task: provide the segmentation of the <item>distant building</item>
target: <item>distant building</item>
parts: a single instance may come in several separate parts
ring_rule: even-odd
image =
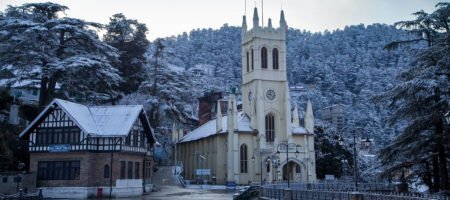
[[[343,129],[346,124],[347,120],[346,114],[347,106],[342,104],[337,104],[324,108],[320,110],[321,119],[326,122],[327,122],[338,130],[339,130]]]
[[[145,185],[150,184],[153,163],[151,150],[155,142],[155,138],[142,105],[94,106],[86,106],[59,99],[52,101],[19,136],[23,140],[27,140],[29,144],[30,158],[29,172],[37,174],[37,187],[42,188],[44,197],[49,198],[85,198],[102,196],[106,197],[110,196],[117,197],[142,195]]]
[[[306,86],[302,84],[296,84],[298,85],[291,86],[289,87],[289,91],[291,96],[291,100],[295,101],[300,100],[301,97],[306,97],[307,95],[308,90]]]
[[[11,96],[13,96],[16,102],[27,104],[36,104],[39,102],[40,90],[40,80],[33,80],[30,79],[26,80],[18,81],[11,85]],[[61,87],[59,83],[57,83],[55,87],[55,90],[59,90]]]

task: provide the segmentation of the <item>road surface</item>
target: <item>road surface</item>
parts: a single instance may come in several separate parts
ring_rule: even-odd
[[[230,193],[223,190],[211,190],[195,189],[191,189],[183,188],[180,184],[178,178],[174,174],[174,167],[158,167],[158,172],[154,173],[153,182],[157,190],[156,192],[148,193],[141,197],[128,198],[124,198],[123,200],[128,199],[156,200],[213,200],[231,200],[233,196],[233,193]]]

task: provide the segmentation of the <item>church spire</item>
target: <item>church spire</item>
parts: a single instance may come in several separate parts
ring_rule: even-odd
[[[218,100],[217,105],[216,123],[216,131],[218,132],[222,130],[222,115],[221,111],[220,100]]]
[[[243,19],[242,26],[242,30],[243,32],[247,30],[246,16],[244,14]]]
[[[254,10],[253,21],[253,28],[259,27],[259,20],[257,8],[255,6]]]
[[[287,24],[285,19],[284,12],[285,11],[281,10],[280,19],[280,26],[281,30],[286,30],[287,28]]]
[[[293,125],[299,127],[300,125],[299,120],[299,116],[298,107],[299,106],[295,105],[293,115]]]
[[[314,116],[313,111],[312,104],[310,100],[308,100],[307,105],[304,121],[306,130],[309,132],[307,133],[313,133],[314,131]]]

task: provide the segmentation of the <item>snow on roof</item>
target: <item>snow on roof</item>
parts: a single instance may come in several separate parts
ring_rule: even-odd
[[[300,126],[295,126],[293,123],[291,126],[292,134],[306,134],[308,133],[306,129],[304,127]]]
[[[59,99],[55,99],[37,118],[19,135],[21,137],[28,132],[31,127],[52,107],[56,105],[65,111],[78,126],[85,132],[94,137],[117,136],[126,136],[130,131],[134,123],[138,118],[143,109],[143,105],[126,105],[104,106],[87,106]]]
[[[222,119],[222,130],[218,131],[216,129],[216,123],[217,119],[215,119],[211,120],[184,136],[180,141],[180,143],[198,140],[204,138],[209,137],[209,136],[221,133],[226,133],[228,132],[227,128],[228,116],[223,116]],[[237,124],[237,131],[240,132],[252,132],[253,130],[250,125],[250,121],[249,117],[242,112],[238,112],[237,117],[238,117]]]
[[[10,87],[15,88],[22,88],[26,87],[31,88],[40,88],[40,80],[27,79],[25,80],[17,81]],[[61,84],[57,83],[56,82],[55,89],[59,89],[61,88]]]

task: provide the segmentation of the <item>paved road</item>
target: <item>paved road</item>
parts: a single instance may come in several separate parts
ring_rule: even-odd
[[[189,189],[181,187],[178,178],[174,174],[174,167],[159,167],[158,171],[154,174],[153,181],[158,192],[152,192],[144,195],[144,196],[131,199],[154,200],[168,200],[166,199],[175,200],[231,200],[234,193],[228,193],[222,190],[211,190],[193,189]]]

